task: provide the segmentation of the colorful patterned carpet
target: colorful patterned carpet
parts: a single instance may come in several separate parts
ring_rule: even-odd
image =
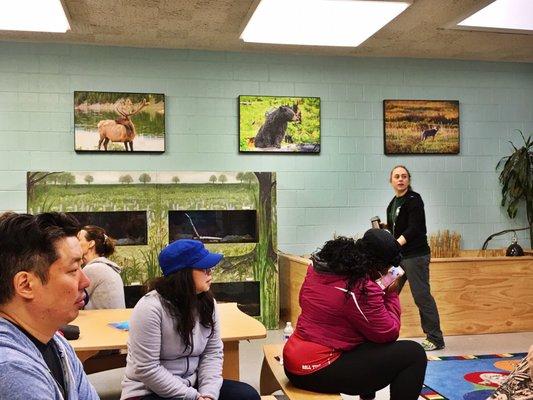
[[[428,356],[428,363],[424,387],[421,393],[421,397],[428,400],[485,400],[514,368],[520,359],[524,357],[527,353],[508,353],[504,354],[475,355],[453,356],[444,356],[440,357]]]

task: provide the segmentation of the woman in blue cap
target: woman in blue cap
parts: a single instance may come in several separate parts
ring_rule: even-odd
[[[133,311],[130,323],[127,364],[122,384],[121,400],[259,400],[260,396],[251,386],[240,382],[222,379],[223,346],[220,334],[220,326],[216,303],[209,289],[212,281],[212,269],[222,260],[222,255],[209,252],[200,241],[184,239],[175,241],[163,249],[159,255],[159,262],[163,276],[155,280],[152,286],[153,290],[140,299]]]

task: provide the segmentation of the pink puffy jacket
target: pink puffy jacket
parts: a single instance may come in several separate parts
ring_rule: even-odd
[[[347,294],[345,277],[328,273],[316,272],[313,267],[309,266],[306,277],[300,291],[299,300],[302,311],[298,319],[296,330],[301,339],[342,351],[350,350],[365,342],[383,343],[395,341],[399,337],[401,311],[398,295],[394,293],[386,293],[373,281],[368,278],[363,278],[354,285],[353,292]]]

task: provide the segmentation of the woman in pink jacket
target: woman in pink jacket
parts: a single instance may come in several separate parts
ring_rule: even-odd
[[[400,263],[400,246],[389,232],[378,229],[370,229],[360,241],[342,237],[326,242],[322,249],[312,257],[314,263],[309,268],[300,292],[301,313],[298,319],[296,330],[284,347],[283,356],[285,372],[291,382],[299,388],[324,393],[343,393],[351,395],[360,395],[362,399],[373,399],[376,391],[390,385],[390,400],[417,400],[422,387],[426,366],[426,355],[422,347],[414,341],[397,341],[400,329],[400,305],[395,283],[384,290],[374,281],[392,265]]]

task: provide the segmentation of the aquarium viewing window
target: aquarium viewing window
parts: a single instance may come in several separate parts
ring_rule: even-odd
[[[236,302],[239,309],[250,316],[258,316],[261,314],[260,303],[260,285],[259,281],[243,281],[241,282],[216,282],[211,284],[211,291],[217,302]]]
[[[256,210],[180,210],[178,211],[169,211],[169,242],[180,239],[193,239],[200,240],[205,243],[244,243],[257,242],[257,221]]]
[[[147,215],[146,211],[116,211],[114,212],[68,212],[67,214],[74,216],[79,222],[81,226],[94,225],[101,227],[106,231],[106,234],[116,240],[116,245],[145,245],[148,243],[147,238]]]

